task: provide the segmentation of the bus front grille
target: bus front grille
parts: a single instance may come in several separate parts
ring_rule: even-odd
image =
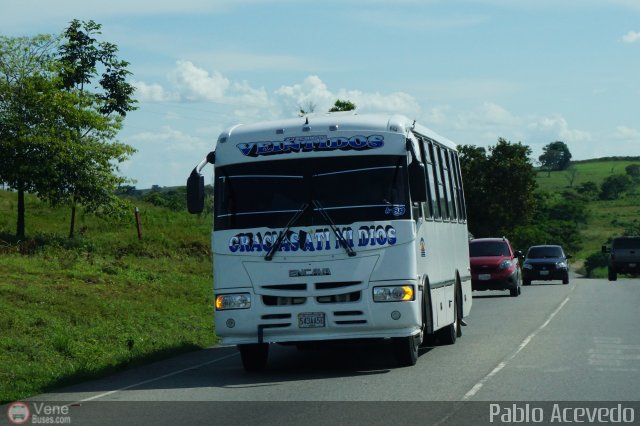
[[[319,303],[345,303],[356,302],[360,300],[361,296],[361,291],[356,291],[354,292],[332,295],[325,295],[316,297],[316,301]]]

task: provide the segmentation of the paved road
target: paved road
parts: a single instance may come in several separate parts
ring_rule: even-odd
[[[507,292],[474,292],[474,304],[462,336],[455,345],[425,348],[414,367],[397,368],[390,348],[383,345],[340,346],[299,351],[293,347],[273,346],[267,372],[250,374],[243,372],[237,351],[232,347],[216,347],[178,357],[99,380],[78,385],[33,398],[42,401],[71,401],[71,417],[90,423],[122,422],[122,415],[133,422],[158,422],[167,424],[196,423],[216,419],[214,423],[309,424],[326,424],[330,422],[382,424],[396,423],[397,417],[403,415],[403,422],[480,424],[479,415],[486,421],[491,402],[508,401],[525,408],[526,403],[537,402],[549,417],[552,405],[545,407],[543,402],[558,403],[600,401],[609,408],[626,401],[635,411],[635,421],[640,421],[640,394],[640,279],[620,279],[616,282],[573,278],[569,285],[537,282],[524,288],[520,297],[510,298]],[[501,414],[508,414],[505,403],[500,406]],[[424,401],[451,401],[430,404]],[[390,421],[389,412],[396,416]]]

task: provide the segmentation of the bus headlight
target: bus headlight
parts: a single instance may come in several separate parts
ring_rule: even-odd
[[[374,302],[387,302],[406,301],[410,301],[414,300],[415,295],[414,291],[414,287],[410,285],[403,286],[396,286],[374,287],[373,290],[373,298]]]
[[[246,293],[240,294],[231,294],[217,295],[215,299],[215,306],[216,310],[244,309],[247,309],[251,307],[251,298],[250,294]]]

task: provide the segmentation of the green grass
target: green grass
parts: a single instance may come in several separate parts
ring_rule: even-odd
[[[592,160],[584,162],[575,162],[571,165],[576,171],[573,187],[576,187],[583,183],[590,181],[594,182],[599,186],[606,177],[616,174],[625,174],[625,167],[631,164],[640,164],[640,161],[618,160],[609,160],[595,161]],[[569,187],[571,172],[567,170],[563,171],[553,171],[549,173],[545,171],[539,171],[537,177],[538,189],[551,192],[564,190]]]
[[[588,205],[589,213],[588,223],[581,228],[580,237],[582,248],[578,253],[572,253],[578,263],[592,254],[601,250],[601,246],[605,244],[613,237],[622,234],[625,228],[640,217],[640,185],[636,184],[633,188],[616,200],[605,201],[601,200],[590,201]],[[594,160],[573,163],[572,167],[576,170],[575,179],[572,186],[570,186],[569,171],[546,172],[540,171],[537,176],[538,190],[553,193],[559,193],[568,189],[574,188],[585,182],[592,181],[600,187],[605,178],[614,174],[626,174],[625,167],[630,164],[640,164],[640,161],[634,161],[626,159],[616,160],[607,159],[598,161]],[[595,271],[594,276],[606,277],[606,267]]]
[[[78,216],[78,236],[71,242],[65,237],[68,232],[69,209],[52,209],[29,195],[26,200],[27,243],[14,240],[16,194],[0,190],[0,364],[0,403],[20,399],[58,387],[180,352],[210,346],[216,342],[213,326],[211,301],[212,293],[210,242],[211,219],[173,212],[140,203],[143,240],[138,242],[133,215],[125,222],[113,223],[84,213]]]

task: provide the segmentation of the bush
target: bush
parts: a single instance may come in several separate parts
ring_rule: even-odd
[[[625,167],[625,169],[626,173],[633,178],[640,178],[640,164],[631,164]]]
[[[616,175],[608,176],[603,182],[601,186],[600,198],[604,200],[612,200],[616,199],[625,191],[631,187],[632,183],[631,178],[627,175],[618,174]]]
[[[587,181],[579,185],[576,189],[577,192],[587,197],[592,200],[596,199],[599,193],[597,184],[592,181]]]
[[[606,268],[608,264],[608,254],[600,252],[596,252],[588,256],[586,260],[584,265],[585,271],[587,277],[593,277],[593,273],[595,269],[600,268]]]
[[[186,194],[185,190],[181,188],[180,190],[171,190],[162,192],[160,191],[151,191],[143,196],[143,200],[152,204],[155,206],[169,209],[173,211],[186,211]]]

